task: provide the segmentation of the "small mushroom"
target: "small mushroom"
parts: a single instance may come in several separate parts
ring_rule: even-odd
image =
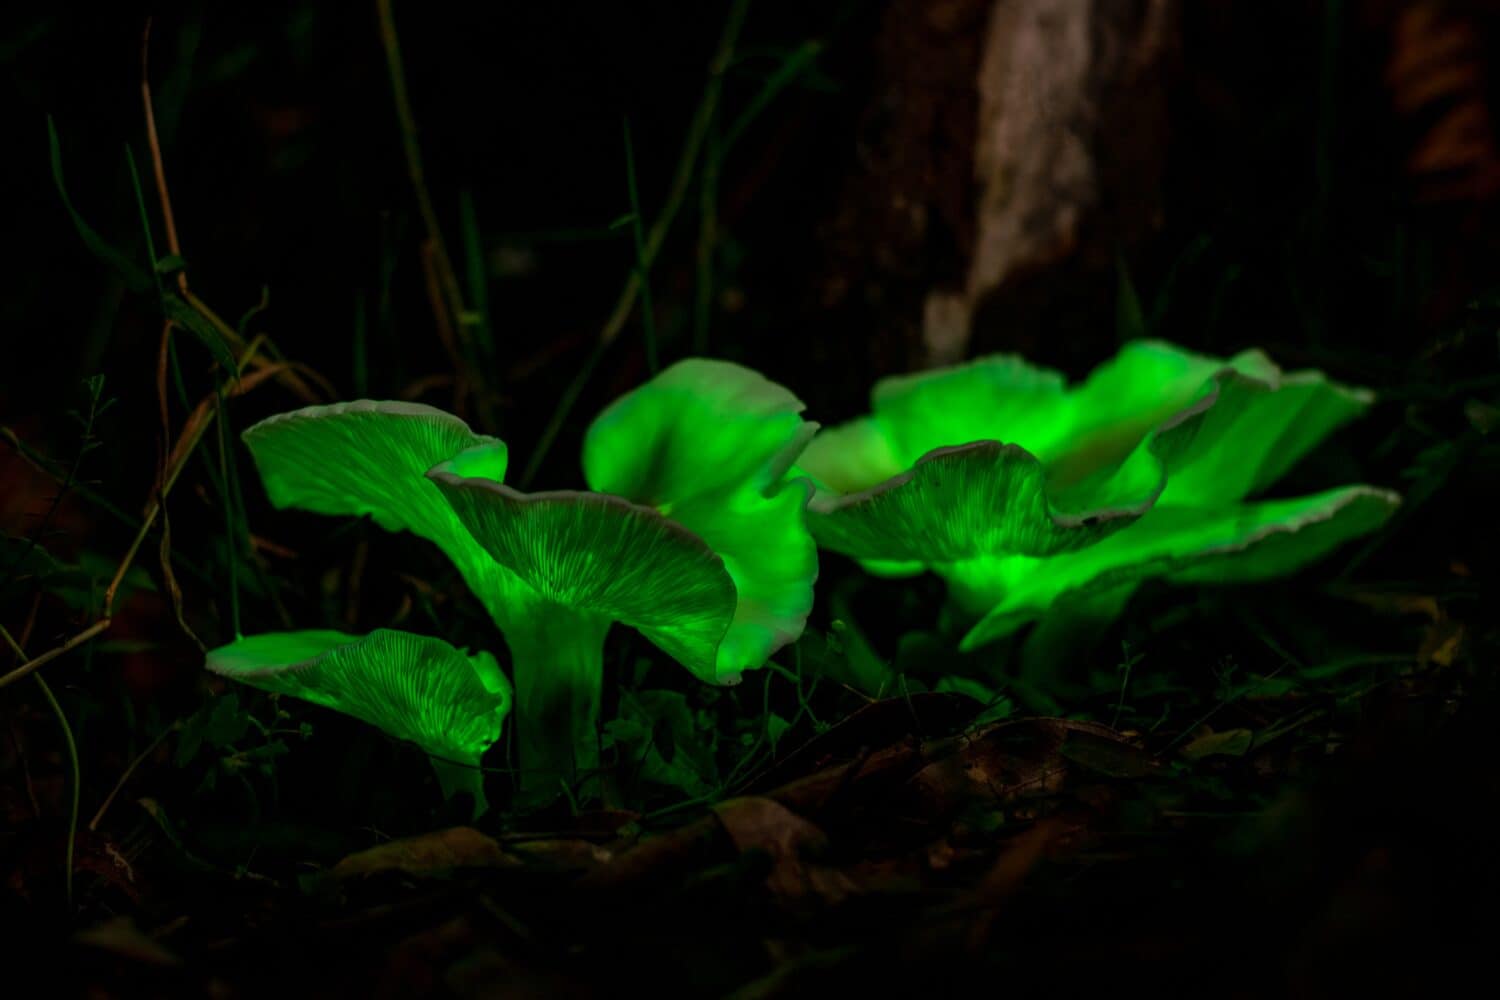
[[[1248,351],[1226,361],[1197,355],[1160,341],[1134,341],[1080,384],[1069,388],[1061,374],[1004,355],[949,368],[883,380],[874,387],[872,415],[820,433],[804,451],[791,475],[806,474],[818,487],[808,509],[810,528],[821,546],[859,558],[872,573],[904,575],[930,570],[946,578],[957,607],[977,621],[961,643],[966,650],[994,640],[1055,607],[1117,613],[1135,583],[1148,577],[1224,582],[1286,573],[1382,523],[1400,500],[1392,492],[1358,485],[1290,500],[1245,501],[1275,481],[1326,436],[1368,406],[1370,393],[1338,385],[1315,371],[1283,373],[1260,351]]]
[[[397,738],[413,742],[429,755],[445,797],[463,791],[472,796],[475,816],[487,809],[479,758],[498,738],[512,703],[512,688],[492,656],[482,651],[470,656],[441,640],[396,630],[380,629],[362,637],[336,631],[316,630],[259,634],[208,652],[205,665],[213,672],[273,693],[293,696],[358,718]]]

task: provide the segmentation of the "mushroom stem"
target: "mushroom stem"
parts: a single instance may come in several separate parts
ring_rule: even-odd
[[[517,710],[515,714],[521,791],[524,798],[553,798],[582,774],[599,766],[598,728],[603,676],[603,647],[610,620],[552,601],[538,600],[511,614],[505,634],[512,658]]]
[[[484,789],[484,773],[477,758],[472,761],[453,760],[429,754],[429,759],[437,776],[445,801],[460,792],[467,793],[473,801],[473,812],[472,817],[476,819],[488,810],[488,804]]]

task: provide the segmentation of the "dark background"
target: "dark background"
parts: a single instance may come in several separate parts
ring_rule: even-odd
[[[1455,104],[1486,116],[1493,89],[1487,62],[1493,14],[1488,4],[1428,4],[1470,44],[1433,55],[1436,68],[1469,78],[1403,114],[1390,73],[1404,4],[1345,3],[1185,4],[1164,65],[1167,121],[1144,131],[1127,107],[1095,139],[1107,150],[1103,199],[1068,258],[1013,282],[979,310],[973,348],[1025,352],[1078,373],[1114,345],[1116,260],[1123,259],[1147,304],[1183,259],[1161,335],[1223,353],[1260,343],[1290,363],[1348,348],[1367,382],[1421,351],[1493,277],[1494,144],[1486,117],[1444,170],[1413,164]],[[711,346],[794,386],[826,422],[854,414],[871,379],[917,363],[921,295],[960,282],[972,226],[972,87],[984,21],[983,3],[760,3],[748,19],[721,105],[733,116],[799,43],[818,42],[816,63],[757,118],[724,165],[721,211],[726,242]],[[415,249],[422,233],[407,181],[374,10],[273,4],[157,10],[151,63],[168,178],[194,290],[235,317],[271,289],[265,323],[281,347],[348,390],[358,301],[369,325],[369,392],[390,394],[442,366]],[[520,450],[610,311],[634,256],[628,230],[608,227],[628,210],[620,123],[630,119],[646,218],[660,206],[722,23],[717,4],[433,4],[397,13],[433,199],[457,257],[459,193],[471,194],[483,237],[506,402],[503,434]],[[15,265],[2,307],[11,367],[3,389],[8,414],[43,412],[79,372],[107,371],[123,390],[154,356],[154,302],[126,299],[73,233],[49,177],[45,116],[55,119],[71,194],[82,215],[113,243],[144,255],[124,148],[149,172],[139,97],[141,9],[122,4],[102,15],[64,7],[15,22],[3,48],[10,126],[5,168]],[[695,198],[690,195],[653,278],[666,356],[686,354]],[[615,351],[580,412],[631,384],[642,370],[638,320]],[[899,198],[931,208],[917,234],[881,205]],[[1140,203],[1154,207],[1145,226],[1129,216]]]
[[[1276,959],[1222,988],[1235,995],[1426,982],[1477,934],[1496,875],[1480,817],[1494,798],[1494,518],[1500,474],[1492,439],[1500,301],[1496,64],[1500,10],[1490,2],[1183,0],[1152,72],[1129,88],[1105,88],[1098,127],[1085,137],[1100,162],[1100,189],[1065,249],[1019,270],[975,304],[968,354],[1010,350],[1081,376],[1129,336],[1153,335],[1223,356],[1258,345],[1287,367],[1313,366],[1380,393],[1371,415],[1319,454],[1306,482],[1365,481],[1403,490],[1408,510],[1359,560],[1355,580],[1390,596],[1384,615],[1262,587],[1243,606],[1308,640],[1414,648],[1462,637],[1457,663],[1360,695],[1326,691],[1340,735],[1214,779],[1225,815],[1273,814],[1268,828],[1124,847],[1129,864],[1054,875],[1000,926],[1018,940],[982,968],[1042,984],[1074,954],[1101,977],[1172,961],[1180,972]],[[407,171],[373,4],[11,5],[0,33],[8,258],[0,304],[0,422],[35,450],[66,463],[76,448],[84,378],[103,373],[109,408],[81,478],[129,514],[149,495],[161,449],[155,376],[162,317],[155,294],[136,294],[79,239],[54,180],[46,119],[55,124],[68,196],[90,226],[142,267],[148,260],[126,149],[139,167],[158,257],[165,252],[140,96],[142,28],[151,15],[150,75],[172,204],[193,291],[232,322],[269,294],[253,326],[348,397],[412,397],[453,410],[509,443],[514,468],[535,450],[562,394],[587,363],[634,263],[622,126],[629,121],[644,218],[660,211],[723,24],[723,3],[397,3],[396,18],[430,191],[461,278],[478,261],[495,345],[488,410],[457,392],[420,266],[423,229]],[[793,389],[825,425],[862,413],[872,380],[930,362],[922,335],[925,297],[962,287],[975,240],[977,75],[990,4],[982,0],[754,0],[723,86],[719,123],[734,121],[801,45],[817,55],[754,119],[722,164],[707,353],[744,362]],[[193,796],[201,772],[153,758],[137,780],[186,828],[191,851],[240,858],[336,857],[361,843],[351,824],[408,832],[435,824],[399,792],[425,779],[425,764],[349,721],[318,714],[318,740],[295,746],[275,803]],[[295,561],[256,549],[272,579],[243,579],[246,628],[277,627],[278,600],[298,623],[381,624],[427,579],[454,638],[494,645],[480,614],[423,547],[357,526],[270,512],[242,459],[249,530],[301,553]],[[141,560],[143,581],[96,658],[59,678],[64,708],[80,722],[87,812],[154,732],[205,703],[200,651],[175,625],[152,539]],[[58,739],[33,693],[0,692],[6,722],[7,916],[58,915],[52,895],[65,785]],[[0,530],[22,536],[44,519],[48,550],[108,575],[132,531],[74,495],[53,508],[52,487],[0,441]],[[1206,598],[1186,611],[1155,594],[1109,639],[1146,643],[1164,675],[1269,654],[1234,627],[1239,600]],[[193,466],[172,502],[174,549],[203,572],[181,571],[189,622],[208,646],[228,639],[220,508],[203,467]],[[648,375],[639,308],[598,361],[536,479],[539,489],[579,486],[578,443],[592,413]],[[698,175],[649,275],[663,362],[692,353]],[[841,591],[881,657],[897,661],[907,632],[932,626],[942,591],[930,580]],[[84,914],[90,921],[138,907],[162,924],[181,898],[213,911],[197,878],[160,861],[159,896],[129,902],[96,870]],[[150,873],[166,829],[116,806],[119,825],[79,847],[100,872],[119,844]],[[87,606],[49,594],[40,602],[35,649],[88,624]],[[274,386],[229,403],[233,430],[300,402]],[[183,334],[177,352],[192,398],[213,387],[209,352]],[[731,933],[770,934],[736,904],[739,882],[704,904]],[[855,573],[827,556],[813,629],[831,628],[827,596]],[[341,604],[355,542],[368,584],[358,609]],[[866,944],[896,930],[855,922],[826,933]],[[33,595],[8,590],[0,619],[17,631]],[[282,912],[236,881],[231,907]],[[465,253],[464,200],[475,208],[477,256]],[[883,983],[867,970],[814,988]],[[803,924],[775,932],[833,947]],[[917,947],[945,975],[968,969]],[[1121,938],[1116,907],[1135,918],[1137,934]],[[1109,689],[1088,710],[1109,719]],[[685,686],[666,666],[652,683]]]

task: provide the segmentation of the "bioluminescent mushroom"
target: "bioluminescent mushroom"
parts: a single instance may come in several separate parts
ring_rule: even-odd
[[[678,363],[608,407],[587,431],[582,464],[589,490],[523,494],[503,484],[508,452],[499,440],[474,434],[457,418],[426,406],[366,401],[294,411],[256,424],[244,436],[274,504],[332,514],[370,514],[381,526],[427,537],[449,556],[507,639],[516,689],[516,731],[524,785],[547,790],[596,762],[605,633],[613,622],[627,623],[706,682],[732,683],[800,634],[811,606],[818,557],[802,513],[810,491],[804,483],[785,482],[785,473],[817,427],[800,419],[801,401],[754,372],[726,362],[691,360]]]
[[[470,656],[441,640],[383,628],[362,637],[323,629],[251,636],[208,652],[205,664],[210,671],[273,693],[289,695],[348,714],[381,729],[393,737],[413,742],[428,754],[446,797],[463,790],[473,797],[476,816],[486,808],[479,757],[498,739],[512,702],[512,688],[493,657],[483,651]]]
[[[1284,373],[1258,350],[1224,360],[1195,355],[1160,341],[1133,342],[1075,387],[1058,374],[1009,356],[991,356],[959,366],[882,380],[874,387],[871,415],[819,433],[802,454],[792,475],[806,473],[817,487],[808,509],[810,528],[821,546],[858,558],[873,573],[898,576],[932,570],[945,578],[957,607],[977,621],[961,641],[966,650],[997,638],[1054,608],[1117,611],[1135,584],[1151,576],[1201,582],[1229,582],[1287,573],[1382,523],[1400,501],[1394,493],[1366,486],[1350,486],[1293,499],[1247,500],[1270,485],[1331,432],[1364,410],[1371,396],[1310,371]]]
[[[589,492],[519,493],[463,452],[428,473],[483,551],[516,576],[523,590],[509,594],[500,624],[511,650],[519,708],[517,728],[523,767],[568,771],[594,763],[604,634],[612,621],[629,625],[704,681],[728,685],[800,635],[811,607],[818,555],[802,514],[809,494],[805,484],[783,482],[784,474],[817,428],[799,417],[804,405],[787,390],[742,367],[724,362],[694,360],[678,363],[605,409],[586,433],[582,460]]]

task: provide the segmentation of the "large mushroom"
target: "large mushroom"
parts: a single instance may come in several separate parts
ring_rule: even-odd
[[[809,487],[785,479],[786,471],[817,427],[800,419],[801,401],[756,373],[727,362],[691,360],[678,363],[608,407],[587,431],[583,463],[589,490],[524,494],[503,484],[508,454],[502,441],[474,434],[457,417],[416,404],[365,401],[304,409],[267,419],[244,434],[273,503],[330,514],[369,515],[389,530],[408,530],[437,544],[449,556],[507,639],[516,691],[516,721],[523,791],[544,796],[598,763],[598,729],[605,635],[612,621],[630,625],[704,681],[731,685],[800,634],[811,606],[818,558],[803,518]]]
[[[1349,486],[1291,499],[1246,500],[1266,489],[1318,443],[1369,405],[1370,393],[1339,385],[1312,371],[1284,373],[1258,350],[1223,360],[1197,355],[1159,341],[1135,341],[1072,388],[1060,374],[1009,356],[992,356],[950,368],[882,380],[873,388],[873,414],[816,435],[791,474],[810,476],[818,487],[809,507],[810,528],[821,546],[855,557],[874,573],[899,576],[931,570],[948,580],[951,598],[972,623],[961,643],[968,650],[993,640],[1052,610],[1112,616],[1139,582],[1149,577],[1223,583],[1290,572],[1348,539],[1378,527],[1400,501],[1394,493],[1367,486]]]

